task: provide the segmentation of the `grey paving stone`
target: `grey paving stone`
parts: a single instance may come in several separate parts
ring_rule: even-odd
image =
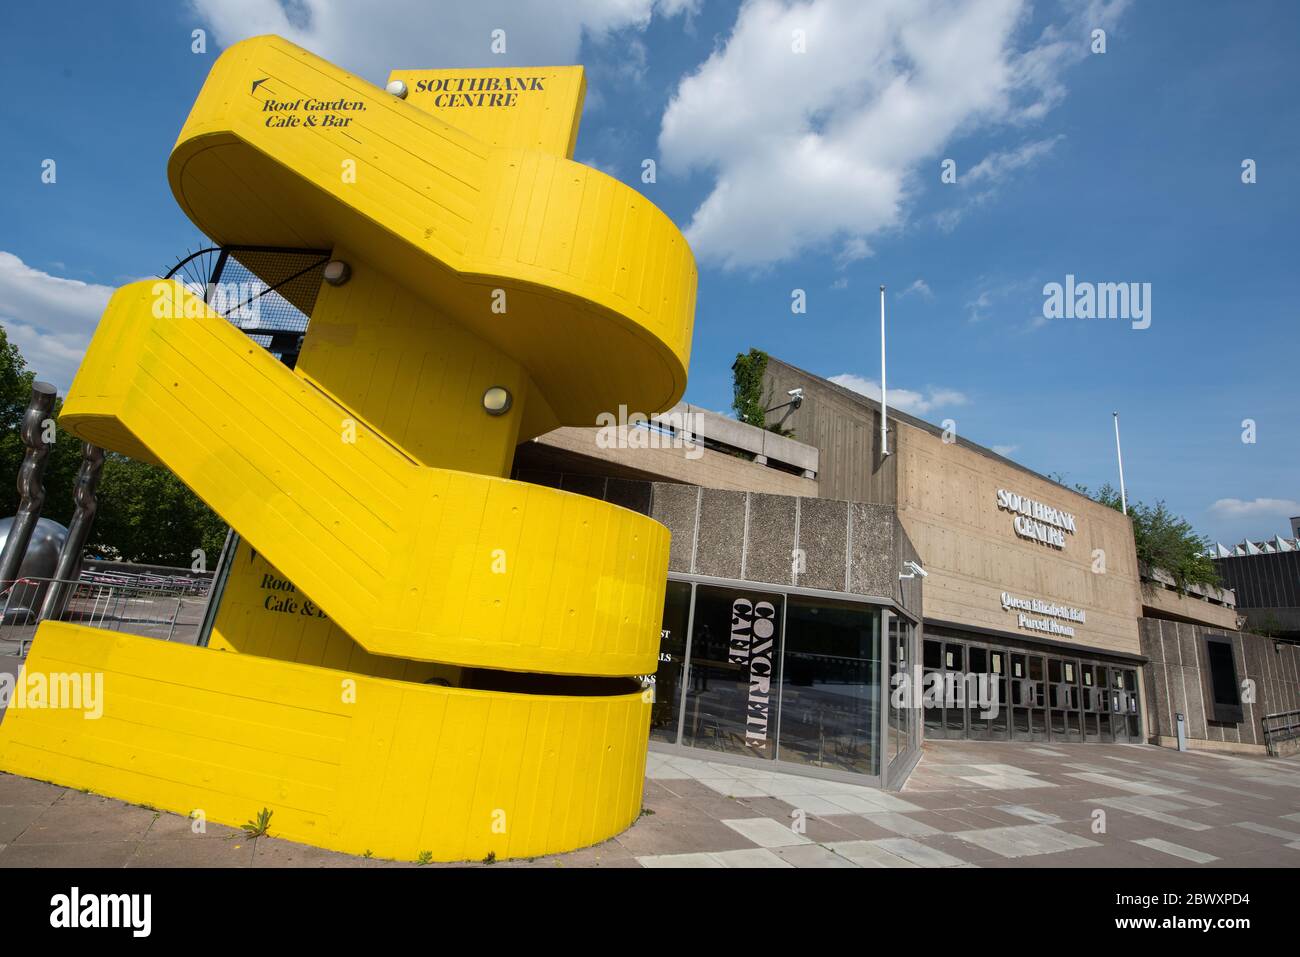
[[[1164,853],[1196,863],[1204,864],[1220,860],[1216,856],[1158,838],[1135,839],[1134,843],[1142,845]]]
[[[196,836],[190,839],[169,839],[141,842],[127,862],[127,867],[178,867],[235,868],[252,866],[254,855],[254,841],[214,840]]]
[[[809,838],[795,832],[789,824],[768,818],[725,819],[722,823],[759,846],[768,848],[811,843]]]
[[[1035,824],[959,832],[951,836],[985,848],[1008,858],[1032,856],[1042,854],[1053,854],[1084,847],[1094,846],[1098,843],[1049,825]]]
[[[135,842],[112,842],[108,843],[64,843],[8,844],[0,853],[0,868],[123,868],[139,845]]]
[[[9,843],[13,841],[46,811],[47,807],[40,805],[0,806],[0,843]]]
[[[0,807],[11,806],[50,806],[62,796],[66,789],[50,784],[6,773],[0,771]]]
[[[1005,812],[1038,824],[1058,824],[1063,821],[1059,816],[1027,806],[1013,805],[1006,805],[998,809]]]
[[[859,867],[868,868],[913,868],[919,866],[911,861],[892,853],[874,841],[860,840],[827,844],[826,847]]]
[[[52,843],[63,844],[108,843],[142,840],[154,821],[155,812],[101,799],[91,802],[64,799],[46,809],[15,841],[14,845],[25,844]]]
[[[910,837],[927,836],[942,833],[941,829],[932,826],[904,815],[883,812],[870,815],[872,822],[895,834]]]
[[[853,868],[858,866],[847,858],[837,854],[828,847],[817,844],[781,847],[773,849],[776,854],[793,866],[799,868]]]
[[[971,866],[969,862],[938,849],[908,838],[892,838],[871,842],[894,855],[921,867],[962,867]]]

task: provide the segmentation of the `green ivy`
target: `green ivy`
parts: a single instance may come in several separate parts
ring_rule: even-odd
[[[732,408],[738,420],[759,428],[766,428],[766,420],[762,389],[763,378],[769,359],[768,354],[760,350],[751,348],[748,353],[738,354],[732,367],[733,373],[733,401]]]

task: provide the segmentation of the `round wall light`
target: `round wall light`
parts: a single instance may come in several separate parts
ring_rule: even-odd
[[[490,416],[501,416],[510,410],[512,403],[511,393],[502,386],[492,386],[485,391],[482,401],[484,409]]]
[[[348,263],[340,260],[332,260],[325,265],[323,277],[326,282],[333,286],[340,286],[344,284],[350,279],[351,269]]]
[[[399,79],[389,82],[386,87],[386,91],[390,94],[402,99],[406,98],[408,94],[408,88],[405,82]]]

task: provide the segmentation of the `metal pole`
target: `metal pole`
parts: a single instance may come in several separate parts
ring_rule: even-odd
[[[177,595],[176,608],[171,621],[168,634],[166,640],[170,642],[172,640],[177,620],[179,616],[183,599],[183,595]]]
[[[1126,494],[1120,440],[1119,425],[1118,418],[1119,414],[1116,410],[1113,414],[1114,423],[1120,486],[1122,510],[1123,514],[1127,516],[1127,511]]]
[[[0,587],[16,578],[41,512],[45,496],[42,480],[51,445],[44,441],[44,423],[51,417],[57,392],[53,385],[39,381],[33,383],[31,398],[21,424],[21,438],[27,450],[17,477],[17,487],[20,503],[0,556]]]
[[[886,362],[885,313],[885,284],[880,284],[880,328],[881,350],[881,451],[882,459],[890,454],[888,447],[887,434]]]

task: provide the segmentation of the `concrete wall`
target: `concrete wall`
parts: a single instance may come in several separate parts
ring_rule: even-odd
[[[959,444],[950,444],[926,430],[899,423],[898,454],[900,474],[899,517],[931,574],[926,583],[928,618],[1009,632],[1027,639],[1048,638],[1084,647],[1138,654],[1139,578],[1131,525],[1127,517],[1043,477]],[[1077,532],[1067,535],[1061,550],[1017,535],[1013,526],[1014,513],[998,508],[997,495],[1000,488],[1074,514]],[[1075,636],[1049,635],[1018,627],[1018,614],[1001,607],[1002,591],[1024,598],[1037,598],[1079,608],[1086,613],[1086,622],[1073,625]],[[1104,573],[1093,572],[1098,549],[1104,557]]]
[[[670,571],[827,590],[880,598],[891,598],[919,618],[921,614],[921,579],[899,581],[901,562],[916,555],[891,507],[872,504],[727,491],[655,482],[651,515],[673,531]],[[793,555],[800,550],[803,568]]]
[[[1175,713],[1184,713],[1186,730],[1191,746],[1222,750],[1263,751],[1264,743],[1260,719],[1265,714],[1300,709],[1300,646],[1247,632],[1231,633],[1201,625],[1147,618],[1140,619],[1141,652],[1150,659],[1143,671],[1148,732],[1166,747],[1176,745]],[[1254,681],[1256,701],[1242,703],[1243,721],[1231,724],[1214,722],[1211,685],[1204,636],[1208,634],[1227,634],[1232,640],[1238,679]]]
[[[891,456],[879,462],[879,403],[772,358],[763,384],[769,407],[781,401],[789,388],[804,388],[803,406],[778,420],[795,429],[796,439],[820,446],[819,491],[822,496],[898,505],[898,516],[930,575],[926,582],[926,615],[930,620],[1001,631],[1031,640],[1046,638],[1092,649],[1138,654],[1139,579],[1131,526],[1125,516],[957,435],[945,443],[941,429],[905,413],[889,412]],[[997,507],[996,490],[1005,489],[1074,514],[1078,527],[1060,550],[1017,536],[1013,529],[1013,514]],[[1087,623],[1074,625],[1074,638],[1018,628],[1018,613],[1002,609],[1001,592],[1078,607],[1086,613]],[[1094,549],[1104,552],[1104,573],[1094,573]]]
[[[601,448],[597,441],[599,429],[566,427],[550,432],[520,445],[516,451],[514,474],[522,480],[533,482],[532,473],[548,472],[612,474],[647,480],[663,479],[725,489],[748,490],[812,497],[820,495],[817,480],[756,463],[745,458],[701,447],[690,450],[682,448]]]
[[[1222,631],[1236,631],[1239,612],[1233,607],[1208,601],[1193,594],[1179,595],[1177,591],[1159,583],[1144,580],[1140,585],[1144,616],[1206,625]]]
[[[527,480],[603,499],[654,517],[672,531],[669,571],[761,583],[819,589],[894,600],[917,617],[921,616],[921,578],[900,581],[899,573],[904,560],[919,560],[892,507],[815,498],[708,488],[690,485],[569,474],[530,472]]]
[[[880,458],[880,424],[878,410],[869,406],[864,398],[771,357],[764,378],[763,392],[765,407],[771,408],[790,401],[787,392],[793,388],[804,388],[804,399],[799,410],[779,409],[769,415],[769,425],[776,423],[794,430],[793,438],[800,442],[816,446],[820,451],[818,474],[819,494],[827,498],[883,504],[894,504],[896,483],[894,458]]]

